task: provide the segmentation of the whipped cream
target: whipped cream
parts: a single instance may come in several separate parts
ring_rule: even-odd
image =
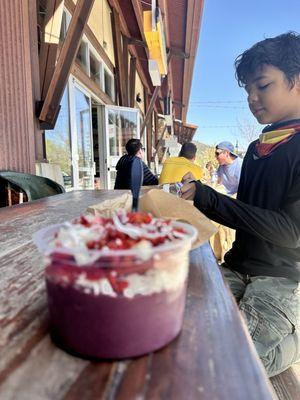
[[[171,221],[152,217],[150,214],[140,213],[128,213],[120,211],[111,218],[104,218],[91,215],[85,215],[72,222],[68,222],[64,223],[57,233],[54,239],[50,245],[53,251],[58,252],[63,250],[74,256],[76,263],[80,265],[91,263],[110,252],[116,250],[126,250],[133,249],[138,257],[144,260],[149,259],[152,253],[151,249],[161,244],[184,238],[188,235],[179,229],[174,227]]]
[[[157,255],[156,254],[155,267],[148,269],[144,274],[136,273],[129,274],[121,278],[123,281],[127,282],[127,286],[123,291],[122,296],[129,298],[133,298],[138,295],[146,296],[167,291],[169,292],[178,290],[185,282],[188,270],[188,253],[179,252],[181,254],[172,255],[168,255],[167,262],[173,263],[171,267],[165,268],[163,264],[164,262],[161,256]],[[101,278],[97,280],[92,280],[88,279],[87,275],[84,271],[76,280],[74,286],[80,290],[87,294],[92,294],[96,296],[100,295],[105,295],[113,297],[121,295],[115,291],[107,278]]]
[[[128,298],[133,298],[140,295],[145,296],[166,291],[169,292],[178,290],[185,283],[188,269],[188,253],[190,249],[190,241],[182,240],[189,236],[185,230],[170,221],[152,217],[150,214],[117,212],[112,218],[103,218],[91,215],[83,216],[70,223],[66,223],[60,228],[52,242],[54,266],[53,274],[50,267],[46,278],[64,286],[71,285],[80,291],[97,296],[104,295],[113,297],[122,296]],[[180,246],[168,247],[163,245],[172,242],[180,242]],[[72,259],[59,256],[60,250],[63,254],[67,250]],[[103,256],[103,267],[96,263]],[[67,267],[70,261],[73,269]],[[62,265],[62,271],[57,269]],[[51,253],[49,262],[51,267]],[[81,267],[77,272],[77,267]]]

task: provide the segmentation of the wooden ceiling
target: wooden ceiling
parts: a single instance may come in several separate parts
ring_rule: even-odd
[[[169,64],[169,72],[161,87],[160,97],[166,96],[170,93],[173,100],[173,107],[175,114],[175,118],[185,122],[187,113],[195,60],[197,50],[204,0],[158,0],[158,4],[162,12],[165,25],[166,46],[171,56]],[[117,0],[120,9],[123,15],[131,37],[144,42],[143,30],[142,11],[151,8],[151,0]],[[148,71],[148,65],[147,48],[136,44],[135,49],[138,58],[148,82],[149,88],[152,93],[154,91]]]

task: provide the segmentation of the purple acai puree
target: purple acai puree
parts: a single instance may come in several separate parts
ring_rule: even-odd
[[[67,350],[86,357],[90,357],[110,359],[117,359],[137,356],[154,351],[164,346],[174,339],[180,332],[182,324],[185,303],[186,281],[175,291],[165,291],[148,295],[137,295],[131,299],[121,296],[114,297],[100,294],[85,293],[71,285],[63,286],[47,279],[47,288],[53,339],[62,347]]]
[[[182,326],[188,269],[188,254],[195,231],[181,223],[155,218],[148,214],[122,212],[110,218],[83,216],[73,222],[64,224],[53,236],[51,250],[48,254],[46,276],[52,337],[59,346],[73,353],[86,357],[108,359],[118,359],[139,356],[156,350],[166,345],[178,335]]]

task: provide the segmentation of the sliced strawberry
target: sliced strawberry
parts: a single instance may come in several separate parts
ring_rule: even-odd
[[[129,223],[136,225],[144,224],[148,224],[151,223],[152,219],[151,215],[146,213],[138,212],[134,213],[128,213],[127,215]]]

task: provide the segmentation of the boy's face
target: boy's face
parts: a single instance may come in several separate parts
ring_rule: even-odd
[[[284,73],[276,67],[269,65],[264,65],[255,72],[250,78],[245,88],[248,94],[248,103],[251,111],[260,124],[270,124],[300,118],[300,76],[296,81],[295,85],[292,87],[286,78]]]

